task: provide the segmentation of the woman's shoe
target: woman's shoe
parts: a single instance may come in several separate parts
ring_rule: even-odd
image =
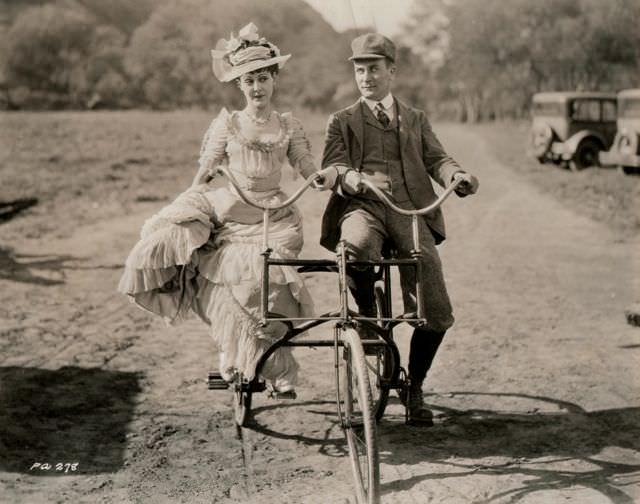
[[[268,386],[269,396],[274,399],[283,400],[293,400],[297,398],[297,393],[296,395],[295,388],[290,384],[281,384],[270,383]],[[276,379],[276,383],[279,381]]]

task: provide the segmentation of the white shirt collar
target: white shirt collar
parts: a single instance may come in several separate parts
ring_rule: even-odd
[[[376,101],[368,99],[369,98],[362,97],[362,99],[367,105],[375,114],[375,108],[377,103],[381,103],[384,108],[387,115],[392,116],[393,114],[393,105],[394,101],[391,93],[388,93],[382,100]]]

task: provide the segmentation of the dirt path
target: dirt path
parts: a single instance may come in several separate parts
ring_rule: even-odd
[[[443,141],[458,160],[482,179],[480,195],[447,203],[449,239],[441,251],[457,317],[427,382],[427,400],[439,414],[434,429],[405,427],[400,406],[394,398],[380,426],[383,502],[418,503],[430,502],[640,503],[640,331],[625,324],[623,311],[638,291],[637,243],[619,243],[606,227],[574,214],[498,164],[489,151],[470,131],[452,126],[438,129]],[[0,254],[0,501],[10,503],[88,502],[123,503],[353,503],[346,448],[334,415],[331,354],[324,350],[297,350],[303,370],[298,401],[279,403],[256,397],[257,426],[238,437],[224,392],[207,392],[205,378],[215,359],[205,327],[195,321],[172,329],[131,306],[115,292],[121,264],[142,223],[158,206],[146,203],[130,215],[75,232],[71,238],[14,243]],[[317,255],[317,227],[323,201],[317,197],[300,204],[306,217],[306,257]],[[310,279],[320,309],[335,304],[326,295],[329,278]],[[406,329],[398,337],[405,353]]]

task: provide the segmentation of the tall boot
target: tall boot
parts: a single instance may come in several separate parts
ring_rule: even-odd
[[[433,426],[433,413],[425,406],[422,388],[424,380],[431,365],[438,349],[443,339],[445,332],[438,332],[426,329],[415,329],[411,340],[408,370],[410,383],[408,391],[408,397],[401,397],[401,400],[408,409],[410,423],[418,424],[424,426]]]

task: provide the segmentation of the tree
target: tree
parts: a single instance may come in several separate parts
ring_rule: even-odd
[[[73,75],[86,59],[93,29],[92,21],[84,14],[54,5],[47,5],[40,7],[31,7],[19,15],[7,33],[7,48],[6,73],[9,86],[25,86],[30,89],[70,96],[74,93]]]

